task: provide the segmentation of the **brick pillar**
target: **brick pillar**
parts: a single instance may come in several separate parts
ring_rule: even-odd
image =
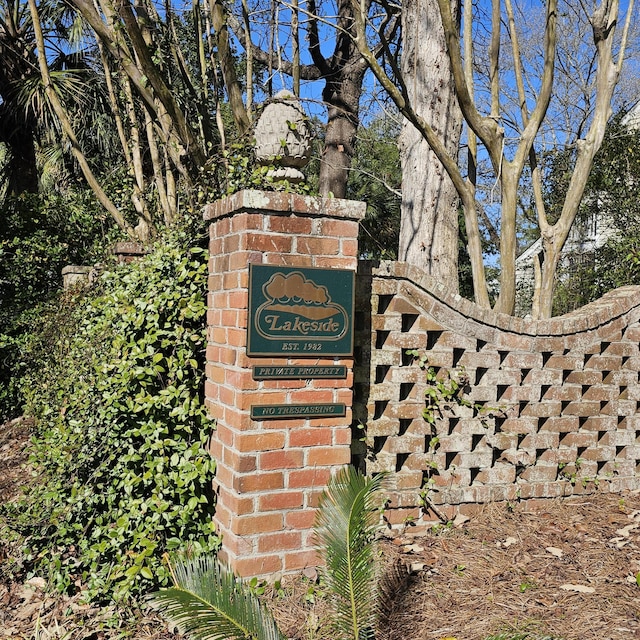
[[[288,357],[284,355],[247,356],[249,313],[249,264],[322,269],[356,270],[358,224],[365,211],[365,203],[259,191],[242,191],[206,207],[205,219],[210,221],[210,265],[206,397],[210,414],[217,420],[217,430],[210,449],[217,462],[216,487],[218,498],[215,520],[223,539],[223,557],[239,575],[262,575],[292,571],[317,564],[311,539],[316,499],[334,470],[350,462],[353,361],[351,356]],[[344,415],[312,418],[297,417],[252,419],[252,407],[333,405],[345,405]],[[255,367],[311,366],[345,367],[345,374],[338,378],[259,379]]]

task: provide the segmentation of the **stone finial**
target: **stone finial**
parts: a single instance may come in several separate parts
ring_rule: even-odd
[[[311,148],[311,134],[306,115],[302,109],[299,101],[290,91],[284,90],[277,93],[265,108],[258,120],[254,132],[256,143],[255,150],[257,159],[260,164],[274,166],[266,175],[276,180],[285,180],[295,183],[304,180],[304,175],[300,170],[309,163]]]

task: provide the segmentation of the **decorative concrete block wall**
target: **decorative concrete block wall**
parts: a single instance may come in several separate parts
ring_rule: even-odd
[[[438,515],[447,517],[490,501],[546,498],[593,492],[640,489],[640,287],[622,288],[565,317],[536,321],[495,314],[445,290],[441,285],[414,267],[388,262],[375,269],[361,264],[357,302],[365,320],[357,337],[354,421],[366,426],[366,447],[359,452],[368,472],[391,471],[395,489],[387,516],[393,524],[431,522]],[[427,386],[425,372],[418,367],[409,350],[419,350],[442,380],[451,372],[466,380],[464,397],[471,405],[446,408],[433,426],[422,418]]]
[[[206,396],[210,414],[217,420],[217,429],[210,449],[217,462],[216,487],[218,499],[215,520],[223,539],[223,555],[239,575],[258,575],[295,570],[316,564],[311,535],[317,499],[333,471],[351,461],[352,357],[251,357],[247,355],[249,265],[356,270],[358,223],[365,213],[364,203],[261,191],[244,191],[208,206],[204,218],[210,221],[210,262]],[[252,407],[329,404],[345,404],[345,415],[337,417],[292,417],[264,420],[252,419]],[[337,379],[256,379],[254,367],[289,367],[304,366],[346,367],[345,377]]]

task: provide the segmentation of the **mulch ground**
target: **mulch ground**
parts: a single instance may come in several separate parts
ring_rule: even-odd
[[[388,621],[379,633],[380,640],[481,640],[498,632],[516,631],[534,638],[556,638],[564,640],[640,640],[640,564],[640,493],[634,492],[621,495],[598,493],[591,496],[538,503],[536,510],[524,504],[487,506],[480,514],[458,526],[441,527],[426,536],[412,537],[410,529],[381,543],[381,553],[390,575],[400,574],[388,603]],[[79,596],[63,597],[49,592],[44,576],[25,576],[17,582],[9,571],[11,549],[0,539],[0,639],[106,639],[127,637],[160,640],[178,638],[155,616],[146,612],[124,612],[111,608],[96,608],[82,603]],[[268,584],[263,597],[274,612],[285,635],[291,639],[322,640],[336,637],[330,630],[331,616],[326,597],[312,574],[284,578],[276,588]],[[31,424],[19,420],[0,426],[0,501],[12,500],[32,477],[25,451]]]

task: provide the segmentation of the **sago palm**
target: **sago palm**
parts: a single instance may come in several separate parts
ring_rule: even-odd
[[[246,585],[220,564],[214,556],[204,556],[177,563],[173,570],[174,587],[154,593],[150,597],[152,605],[178,626],[182,632],[200,640],[285,640],[271,614]]]
[[[315,528],[319,551],[325,565],[323,573],[335,607],[335,626],[338,637],[359,640],[373,637],[373,630],[376,617],[376,559],[374,543],[380,521],[379,504],[379,491],[382,485],[382,475],[370,480],[350,466],[339,472],[331,481],[320,499]],[[178,563],[173,571],[174,587],[150,595],[151,603],[184,632],[200,640],[284,640],[283,636],[269,612],[244,583],[219,564],[215,558],[207,556]]]
[[[372,479],[361,474],[352,467],[345,467],[334,477],[321,497],[315,523],[316,538],[324,564],[322,571],[327,586],[332,595],[335,608],[334,626],[341,637],[359,640],[373,637],[377,611],[377,595],[376,590],[378,574],[374,543],[381,519],[379,499],[379,490],[382,486],[383,476],[379,475]]]

